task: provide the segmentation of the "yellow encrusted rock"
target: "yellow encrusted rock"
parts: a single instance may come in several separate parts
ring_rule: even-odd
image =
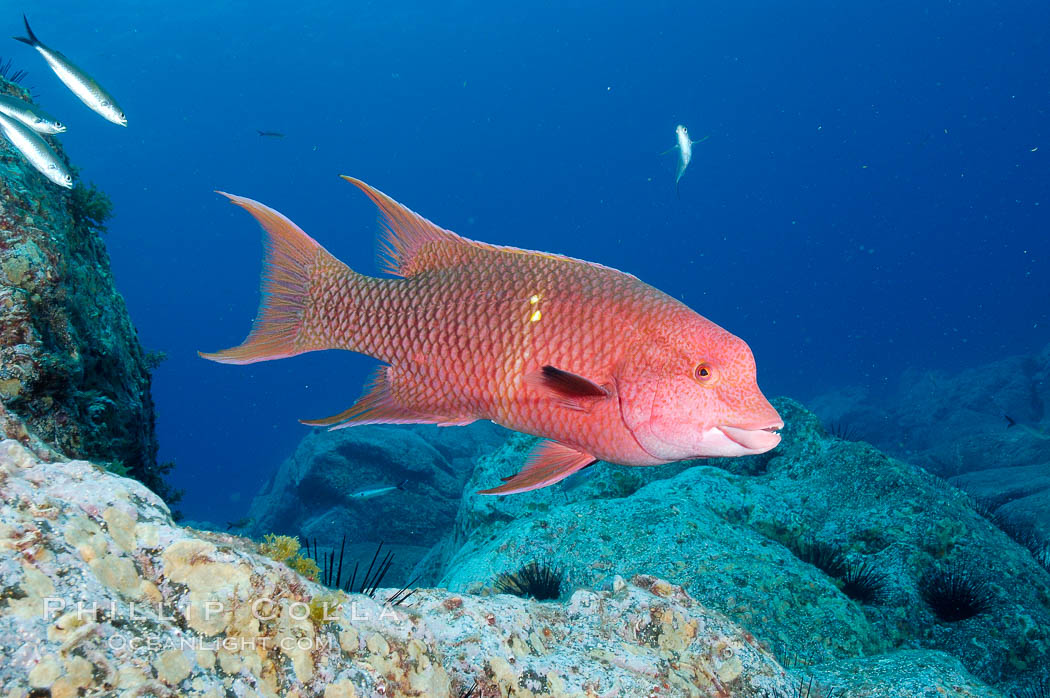
[[[176,649],[170,649],[160,653],[153,663],[159,679],[169,685],[174,686],[180,683],[189,676],[193,668],[193,660],[189,652]]]
[[[135,527],[136,517],[123,508],[111,506],[104,510],[102,516],[107,525],[109,533],[120,548],[125,552],[134,552],[136,548]]]

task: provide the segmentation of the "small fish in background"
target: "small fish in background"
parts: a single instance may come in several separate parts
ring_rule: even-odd
[[[350,494],[348,497],[355,499],[367,499],[376,497],[399,490],[404,490],[404,486],[407,484],[408,480],[404,480],[395,486],[384,486],[364,489]]]
[[[701,457],[732,457],[764,453],[778,445],[783,421],[757,386],[755,361],[748,344],[681,303],[633,276],[602,265],[558,255],[472,241],[436,225],[358,179],[344,177],[379,206],[385,230],[386,271],[399,278],[375,278],[352,271],[281,213],[245,197],[222,194],[257,218],[266,234],[261,309],[246,340],[240,346],[200,356],[220,363],[249,364],[335,347],[370,355],[382,361],[365,394],[345,412],[304,424],[340,428],[363,424],[434,424],[457,427],[484,418],[511,429],[547,438],[532,450],[522,471],[482,494],[513,494],[549,486],[600,460],[621,465],[648,466]]]
[[[246,517],[235,521],[227,522],[226,529],[228,531],[232,529],[242,529],[246,528],[253,523],[253,518],[249,517]]]
[[[1008,415],[1003,415],[1007,422],[1007,428],[1016,427],[1034,437],[1043,440],[1050,440],[1050,434],[1029,425],[1019,423]]]
[[[257,130],[259,137],[280,138],[284,138],[286,134],[279,132],[273,131],[269,131]]]
[[[60,186],[71,189],[74,185],[72,176],[58,156],[41,136],[20,120],[11,117],[4,113],[0,112],[0,132],[22,155],[35,168],[51,181]]]
[[[31,29],[25,14],[23,17],[28,37],[12,37],[38,50],[50,67],[64,84],[86,105],[109,121],[122,126],[127,126],[127,119],[115,99],[90,76],[81,70],[62,54],[42,44]]]
[[[42,109],[37,106],[8,95],[0,95],[0,112],[19,120],[28,126],[34,131],[41,134],[52,135],[65,132],[66,126]]]
[[[677,141],[676,145],[666,152],[677,149],[679,152],[679,161],[675,180],[676,194],[680,199],[679,185],[680,181],[692,158],[692,146],[707,140],[708,136],[695,141],[690,140],[689,134],[687,128],[683,125],[679,124],[675,129]]]

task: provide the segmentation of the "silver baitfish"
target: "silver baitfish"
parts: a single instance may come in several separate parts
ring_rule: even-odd
[[[72,176],[63,163],[43,138],[22,122],[3,113],[0,113],[0,131],[25,158],[31,164],[45,176],[53,182],[66,188],[73,188]]]
[[[126,127],[127,121],[124,113],[111,95],[92,78],[77,67],[62,54],[42,44],[30,28],[27,18],[23,16],[28,37],[12,37],[36,49],[44,58],[50,67],[64,84],[86,105],[109,121]]]
[[[676,133],[677,145],[670,150],[678,149],[679,153],[679,161],[676,173],[675,182],[676,195],[680,198],[679,189],[679,184],[682,177],[692,158],[692,146],[707,140],[707,136],[695,141],[690,140],[689,134],[687,128],[683,125],[678,125],[675,131]]]
[[[34,105],[14,97],[6,95],[0,95],[0,112],[17,119],[28,126],[37,133],[50,135],[66,132],[66,126],[42,109]]]
[[[364,489],[347,495],[349,498],[360,499],[367,499],[383,495],[392,492],[403,489],[408,480],[404,480],[395,486],[382,486]]]

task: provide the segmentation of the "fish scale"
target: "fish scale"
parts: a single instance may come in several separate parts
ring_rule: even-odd
[[[382,360],[366,393],[343,413],[304,423],[334,428],[373,423],[429,423],[459,425],[486,418],[512,429],[552,439],[538,447],[521,473],[488,493],[519,492],[551,484],[599,459],[627,465],[655,465],[683,457],[742,454],[771,449],[778,441],[779,417],[754,383],[754,360],[746,344],[678,301],[627,273],[573,258],[471,241],[437,226],[360,181],[347,178],[373,200],[383,212],[385,269],[398,278],[374,278],[352,271],[281,214],[248,198],[225,195],[254,215],[268,234],[262,305],[249,337],[239,346],[202,357],[239,365],[322,349],[346,349]],[[721,378],[708,390],[693,373],[702,364]],[[705,436],[718,444],[709,455],[702,442]]]

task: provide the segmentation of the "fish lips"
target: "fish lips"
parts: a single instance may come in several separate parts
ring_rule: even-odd
[[[717,427],[725,436],[745,450],[746,454],[751,455],[767,452],[777,446],[782,441],[778,430],[783,428],[783,422],[757,429],[748,429],[724,425]]]

